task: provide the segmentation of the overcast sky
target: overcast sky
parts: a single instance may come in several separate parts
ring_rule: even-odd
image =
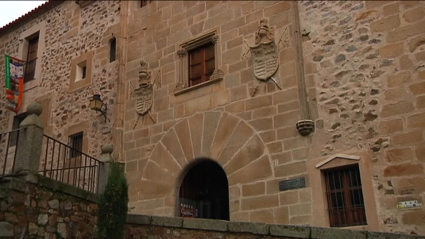
[[[7,24],[11,22],[42,4],[47,1],[40,0],[36,1],[22,1],[18,0],[12,1],[6,1],[0,0],[0,27],[2,27]]]

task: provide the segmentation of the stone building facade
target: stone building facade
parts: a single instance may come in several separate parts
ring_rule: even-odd
[[[38,37],[38,47],[34,79],[29,80],[25,85],[24,102],[20,112],[24,112],[28,104],[34,101],[40,102],[44,110],[41,117],[47,134],[68,143],[68,137],[83,131],[83,151],[98,155],[100,151],[100,145],[106,142],[111,142],[112,136],[113,121],[105,123],[97,120],[97,116],[87,108],[89,100],[94,93],[101,92],[104,99],[109,105],[108,117],[112,118],[115,105],[118,73],[118,61],[109,62],[109,41],[119,34],[120,15],[118,1],[96,3],[89,8],[82,8],[74,2],[49,2],[15,22],[8,26],[2,27],[0,52],[21,59],[26,60],[28,53],[28,41]],[[14,113],[5,109],[6,101],[2,101],[0,121],[3,130],[12,129]],[[87,64],[87,77],[83,80],[79,80],[75,77],[79,64]],[[0,75],[4,79],[4,68]],[[1,62],[4,67],[3,56]]]
[[[180,216],[186,212],[239,221],[322,226],[348,226],[359,229],[425,234],[423,203],[425,199],[424,143],[425,87],[424,79],[425,3],[418,1],[113,1],[78,2],[65,1],[47,3],[19,21],[0,29],[0,53],[25,58],[25,42],[34,32],[39,32],[39,55],[35,80],[26,84],[25,103],[35,100],[45,105],[44,120],[48,133],[66,142],[70,135],[83,131],[85,149],[91,154],[98,154],[99,144],[114,143],[116,157],[125,162],[132,213],[169,216]],[[215,193],[222,195],[228,204],[208,202],[208,192],[202,195],[194,185],[208,185],[189,178],[199,168],[199,178],[226,189]],[[96,93],[100,94],[108,107],[106,123],[87,107],[89,98]],[[12,114],[4,109],[0,117],[4,129],[11,129]],[[116,38],[116,60],[110,63],[111,43]],[[87,70],[85,79],[76,79],[82,66]],[[303,137],[297,127],[306,126]],[[312,121],[315,132],[308,131]]]

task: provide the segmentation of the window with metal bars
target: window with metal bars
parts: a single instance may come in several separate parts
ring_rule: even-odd
[[[198,84],[209,80],[215,69],[215,51],[213,43],[209,43],[188,51],[189,59],[189,86],[193,86]]]
[[[24,82],[28,82],[34,80],[35,75],[36,65],[38,47],[39,37],[38,32],[36,35],[28,39],[28,49],[26,63],[24,78]]]
[[[83,132],[80,132],[69,136],[69,144],[71,148],[70,151],[70,158],[73,158],[81,156],[82,149],[83,143]]]
[[[140,1],[141,5],[139,6],[143,7],[148,6],[146,5],[150,3],[154,0],[142,0]]]
[[[326,191],[330,224],[331,227],[341,227],[361,225],[367,225],[365,210],[360,174],[358,165],[351,165],[344,167],[331,169],[324,171],[326,184]]]

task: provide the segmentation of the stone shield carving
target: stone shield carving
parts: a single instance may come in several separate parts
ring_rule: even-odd
[[[268,43],[261,43],[256,46],[251,48],[251,51],[253,60],[254,74],[257,79],[264,81],[268,80],[272,76],[274,75],[278,68],[278,53],[276,44],[273,41]]]
[[[152,107],[153,101],[153,86],[154,85],[145,83],[146,84],[141,84],[134,92],[136,96],[136,112],[141,115],[143,115],[148,112],[148,110]]]
[[[278,50],[274,40],[274,33],[269,27],[265,18],[260,21],[260,25],[255,35],[255,46],[251,48],[251,52],[253,60],[254,74],[256,78],[263,81],[267,81],[270,77],[274,75],[278,68]]]
[[[147,63],[141,60],[140,65],[141,65],[141,69],[139,72],[139,88],[135,89],[134,93],[136,97],[136,111],[138,114],[143,115],[147,113],[152,106],[153,102],[153,85],[150,81],[150,74],[147,70]]]

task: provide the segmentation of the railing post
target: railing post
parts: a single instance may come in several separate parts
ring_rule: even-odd
[[[14,169],[15,172],[19,170],[29,170],[27,171],[38,173],[40,164],[43,138],[44,129],[42,125],[41,121],[39,117],[42,112],[42,106],[38,103],[34,102],[29,104],[27,108],[27,116],[20,125],[20,129],[18,141],[16,151],[16,159]]]
[[[103,193],[105,189],[107,184],[111,166],[113,159],[112,157],[113,147],[112,145],[102,145],[101,148],[102,153],[101,156],[101,161],[104,163],[100,165],[99,175],[99,179],[98,192],[99,194]]]

